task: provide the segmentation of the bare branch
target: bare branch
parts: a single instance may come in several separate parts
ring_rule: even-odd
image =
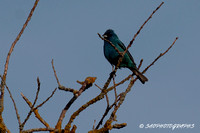
[[[65,126],[65,130],[68,131],[70,130],[71,124],[74,120],[80,113],[81,112],[91,105],[97,102],[98,101],[99,101],[104,98],[104,95],[108,92],[106,90],[102,90],[102,92],[97,96],[91,100],[87,102],[87,103],[83,105],[76,111],[72,114],[69,120],[67,125]]]
[[[139,34],[140,32],[143,28],[146,23],[151,19],[153,15],[164,3],[163,1],[152,13],[149,17],[143,24],[139,29],[136,34],[135,34],[133,38],[130,42],[125,51],[123,52],[122,57],[122,58],[118,60],[118,65],[119,63],[118,67],[120,64],[120,63],[122,60],[124,56],[133,43],[136,38]]]
[[[133,43],[135,39],[139,34],[140,32],[143,28],[146,23],[151,19],[154,14],[164,3],[163,1],[152,13],[149,17],[143,24],[139,29],[136,34],[135,34],[133,38],[130,42],[127,48],[128,51],[129,46],[130,48]]]
[[[96,120],[94,120],[93,129],[92,127],[93,131],[95,128]]]
[[[119,128],[123,128],[128,125],[126,123],[122,123],[120,124],[114,124],[112,127],[112,128],[121,129]]]
[[[170,46],[165,52],[160,54],[150,65],[145,68],[145,71],[144,69],[142,73],[144,73],[153,65],[154,65],[155,62],[169,51],[178,39],[178,37],[176,37],[176,38],[172,44]]]
[[[37,101],[40,89],[40,83],[39,78],[38,76],[37,81],[38,86],[35,99],[33,105],[21,92],[21,95],[23,98],[27,103],[30,107],[30,110],[26,118],[22,124],[20,126],[20,130],[23,130],[23,128],[25,124],[31,115],[33,111],[35,105]]]
[[[63,110],[62,111],[59,118],[57,123],[55,129],[61,130],[61,128],[62,122],[64,118],[66,113],[71,106],[74,102],[82,93],[83,92],[90,87],[91,87],[94,82],[95,82],[96,78],[97,77],[87,77],[84,82],[81,82],[79,81],[80,84],[82,84],[82,86],[79,90],[71,99],[67,104]],[[70,126],[71,128],[71,124],[70,122]]]
[[[19,126],[21,125],[20,116],[18,112],[18,110],[15,102],[10,90],[6,84],[7,91],[8,89],[9,94],[14,106],[15,111],[17,118]]]
[[[94,85],[101,90],[102,90],[102,88],[96,84]]]
[[[79,91],[71,88],[67,88],[63,86],[60,85],[58,88],[60,89],[58,90],[63,90],[68,92],[72,92],[74,95]]]
[[[28,24],[28,23],[30,20],[39,1],[40,0],[36,0],[33,7],[30,12],[28,17],[22,28],[20,32],[12,44],[9,51],[7,56],[5,65],[4,70],[3,79],[1,81],[0,89],[1,93],[0,98],[0,119],[1,119],[0,123],[0,127],[3,127],[0,130],[0,132],[4,130],[5,130],[6,127],[3,121],[2,114],[4,107],[3,109],[4,105],[4,87],[5,89],[4,83],[6,82],[6,78],[8,69],[8,65],[9,63],[10,57],[16,44],[20,38]]]
[[[20,131],[22,131],[26,122],[27,122],[30,117],[33,111],[35,114],[36,118],[38,118],[42,124],[43,123],[48,129],[49,125],[39,114],[37,109],[33,109],[33,105],[32,104],[28,99],[29,98],[26,98],[23,94],[22,92],[21,95],[26,102],[29,106],[31,109],[28,114],[24,121],[20,126]]]
[[[25,124],[31,115],[33,111],[31,110],[33,109],[31,109],[28,114],[24,121],[20,126],[20,131],[22,131],[24,127]],[[32,107],[32,103],[22,94],[24,93],[21,93],[22,98],[25,100],[28,105]]]
[[[113,82],[114,90],[115,98],[115,102],[117,99],[117,93],[115,80],[115,74],[113,77]],[[112,67],[112,69],[115,69],[113,67]],[[106,93],[106,95],[107,95],[107,94]],[[112,71],[113,71],[113,70],[112,70]]]
[[[138,66],[138,71],[142,65],[143,61],[143,58],[142,60],[141,58],[140,63]]]
[[[34,107],[28,99],[21,93],[22,96],[25,101],[26,101],[30,108],[32,108],[31,111],[34,112],[35,116],[40,122],[46,126],[46,128],[49,128],[49,124],[42,118],[38,112],[38,108],[45,104],[55,93],[55,90],[56,92],[57,88],[55,88],[51,95],[44,101],[40,104],[34,108],[32,107]]]
[[[18,110],[14,99],[10,90],[6,84],[7,83],[4,83],[9,93],[11,99],[13,103],[15,111],[17,118],[19,126],[21,125],[20,116],[18,112]],[[2,77],[3,78],[0,74],[0,76],[3,81]]]
[[[112,108],[114,107],[114,104],[115,106],[118,100],[114,101],[114,102],[111,106],[107,106],[107,107],[101,119],[97,125],[95,129],[97,129],[101,126],[99,125],[102,125],[104,119]]]
[[[34,129],[25,130],[21,133],[29,133],[43,131],[54,131],[56,129],[52,128],[38,128]]]
[[[77,128],[77,126],[75,125],[73,125],[72,130],[71,129],[70,133],[75,133],[75,132]]]

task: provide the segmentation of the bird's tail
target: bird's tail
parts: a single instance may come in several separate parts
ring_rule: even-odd
[[[143,84],[149,80],[139,71],[140,70],[133,68],[135,69],[131,69],[131,70]]]

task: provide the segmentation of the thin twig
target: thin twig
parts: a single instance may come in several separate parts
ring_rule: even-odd
[[[120,124],[114,124],[112,127],[112,128],[121,129],[119,128],[123,128],[128,125],[126,123],[122,123]]]
[[[37,109],[43,105],[54,95],[56,90],[58,89],[56,88],[55,88],[50,96],[44,101],[40,104],[35,107],[34,110]]]
[[[115,98],[115,102],[117,99],[117,93],[115,80],[115,74],[113,77],[113,82],[114,90]],[[112,68],[112,72],[114,70],[113,66]],[[107,95],[107,94],[106,93],[106,95]]]
[[[58,86],[62,86],[61,85],[57,76],[56,71],[54,66],[53,59],[52,60],[51,64],[52,62],[52,66],[56,80],[57,80]]]
[[[130,75],[128,76],[124,79],[118,83],[116,83],[115,87],[116,85],[116,87],[120,85],[129,80],[132,76],[133,75]],[[115,86],[112,86],[108,88],[107,91],[111,91],[114,87]]]
[[[146,23],[151,19],[153,15],[164,3],[163,1],[152,13],[149,17],[143,24],[139,29],[136,34],[135,34],[133,38],[130,42],[125,51],[123,52],[122,57],[124,57],[124,56],[133,43],[136,38],[139,34],[140,32],[143,28]],[[119,61],[118,62],[119,64]]]
[[[20,125],[20,131],[24,130],[23,129],[25,124],[31,115],[33,111],[31,108],[23,123]],[[22,98],[25,100],[28,105],[32,105],[30,106],[33,107],[31,102],[22,94],[24,93],[21,93]]]
[[[145,73],[153,64],[154,66],[154,64],[157,60],[168,52],[172,47],[178,39],[178,37],[176,37],[176,38],[172,44],[170,46],[164,53],[160,53],[160,55],[148,66],[144,69],[142,73]]]
[[[116,121],[116,113],[119,108],[123,102],[125,98],[126,95],[123,91],[119,96],[118,102],[119,101],[118,103],[114,108],[113,112],[112,112],[108,121]]]
[[[75,126],[74,124],[70,132],[71,133],[75,133],[77,128],[76,124]],[[63,132],[65,133],[65,131]],[[67,131],[67,133],[68,133],[68,132]]]
[[[102,125],[104,119],[112,108],[115,107],[113,106],[117,104],[115,103],[119,100],[114,101],[114,102],[111,106],[107,106],[107,107],[101,119],[97,125],[95,129],[97,129],[101,126],[99,125]]]
[[[23,94],[22,92],[21,95],[26,102],[30,108],[30,110],[27,116],[24,121],[20,126],[20,131],[22,131],[24,127],[25,124],[30,117],[33,111],[35,113],[36,119],[37,117],[39,121],[40,119],[40,122],[44,124],[48,129],[49,125],[43,118],[42,118],[38,112],[38,110],[33,108],[33,107],[32,103],[27,99],[29,98],[26,98]]]
[[[39,77],[37,77],[37,81],[38,87],[36,94],[36,96],[34,102],[32,106],[32,109],[34,107],[37,101],[40,90],[40,84]]]
[[[7,91],[8,89],[9,94],[14,106],[16,115],[17,116],[18,124],[21,125],[20,116],[18,112],[18,110],[15,102],[10,90],[6,84]]]
[[[101,90],[102,90],[102,88],[96,84],[94,85]]]
[[[164,3],[163,1],[152,13],[148,18],[139,29],[136,34],[135,34],[133,38],[130,42],[127,48],[128,51],[129,46],[130,48],[133,43],[135,39],[139,34],[140,32],[143,28],[146,23],[151,19],[154,14]]]
[[[93,129],[92,127],[93,131],[95,128],[96,120],[94,120]]]
[[[4,83],[9,93],[11,99],[13,103],[15,111],[17,118],[19,126],[21,125],[20,115],[19,115],[17,107],[14,99],[10,90],[6,84],[7,83]],[[2,76],[0,74],[0,76],[2,80]]]
[[[141,59],[139,64],[138,67],[138,71],[142,65],[143,61],[143,59]]]
[[[40,89],[40,85],[39,76],[37,79],[38,88],[37,89],[36,96],[34,100],[34,104],[33,102],[32,106],[31,103],[21,92],[21,95],[25,101],[26,101],[29,106],[30,104],[31,106],[30,109],[30,110],[27,116],[24,121],[20,126],[20,130],[23,130],[23,128],[25,124],[30,117],[33,111],[35,105],[37,101]]]
[[[109,98],[106,92],[105,96],[106,96],[107,108],[110,106],[109,102]]]
[[[116,99],[112,105],[110,107],[109,105],[109,101],[107,101],[108,105],[107,103],[107,107],[101,119],[97,125],[95,129],[97,129],[101,126],[99,125],[102,125],[104,119],[112,108],[113,108],[114,104],[115,106],[119,100],[118,98],[117,100],[118,96],[114,99]],[[107,100],[109,98],[105,99]],[[107,94],[105,95],[107,96]]]

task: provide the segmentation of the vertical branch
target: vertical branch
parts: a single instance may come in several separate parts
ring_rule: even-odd
[[[10,90],[6,84],[7,83],[4,83],[7,89],[11,99],[13,103],[16,115],[18,122],[19,127],[21,124],[20,115],[19,115],[17,107],[14,99]],[[0,74],[0,78],[2,79],[3,78]],[[7,130],[6,128],[7,132],[9,132],[8,128]]]
[[[1,93],[0,98],[0,125],[1,129],[0,127],[0,132],[5,132],[5,129],[6,127],[3,121],[2,114],[2,113],[4,109],[4,91],[6,79],[8,69],[8,65],[9,63],[10,57],[16,44],[20,38],[28,24],[28,23],[30,20],[39,1],[40,0],[36,0],[33,7],[30,12],[28,17],[22,28],[20,32],[12,44],[9,51],[7,56],[5,65],[4,70],[3,79],[1,81],[0,89]]]
[[[36,94],[36,96],[34,102],[32,106],[34,107],[37,101],[40,90],[40,82],[39,77],[37,77],[37,81],[38,87]]]
[[[31,10],[29,15],[20,32],[12,44],[10,49],[8,53],[5,65],[3,77],[3,80],[6,81],[7,72],[8,68],[8,64],[9,64],[10,57],[16,44],[20,38],[28,24],[30,20],[37,5],[39,1],[40,0],[36,0],[32,9]],[[3,87],[4,88],[2,85],[1,91],[3,91]]]
[[[21,125],[20,116],[18,112],[18,110],[15,102],[11,92],[7,85],[6,84],[7,91],[8,89],[9,94],[14,106],[16,115],[17,117],[18,122],[19,126]]]
[[[115,74],[113,77],[113,82],[114,90],[115,98],[115,102],[117,99],[117,93],[115,80]],[[113,66],[112,68],[112,72],[114,70]],[[107,94],[106,93],[106,95],[107,95]]]
[[[51,64],[52,62],[52,66],[54,73],[54,75],[57,81],[58,85],[58,86],[62,86],[61,85],[57,76],[56,71],[54,65],[53,58],[52,60]]]

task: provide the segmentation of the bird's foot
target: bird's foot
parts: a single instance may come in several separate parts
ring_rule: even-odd
[[[116,72],[114,71],[113,70],[110,74],[110,76],[115,77],[116,77]]]

